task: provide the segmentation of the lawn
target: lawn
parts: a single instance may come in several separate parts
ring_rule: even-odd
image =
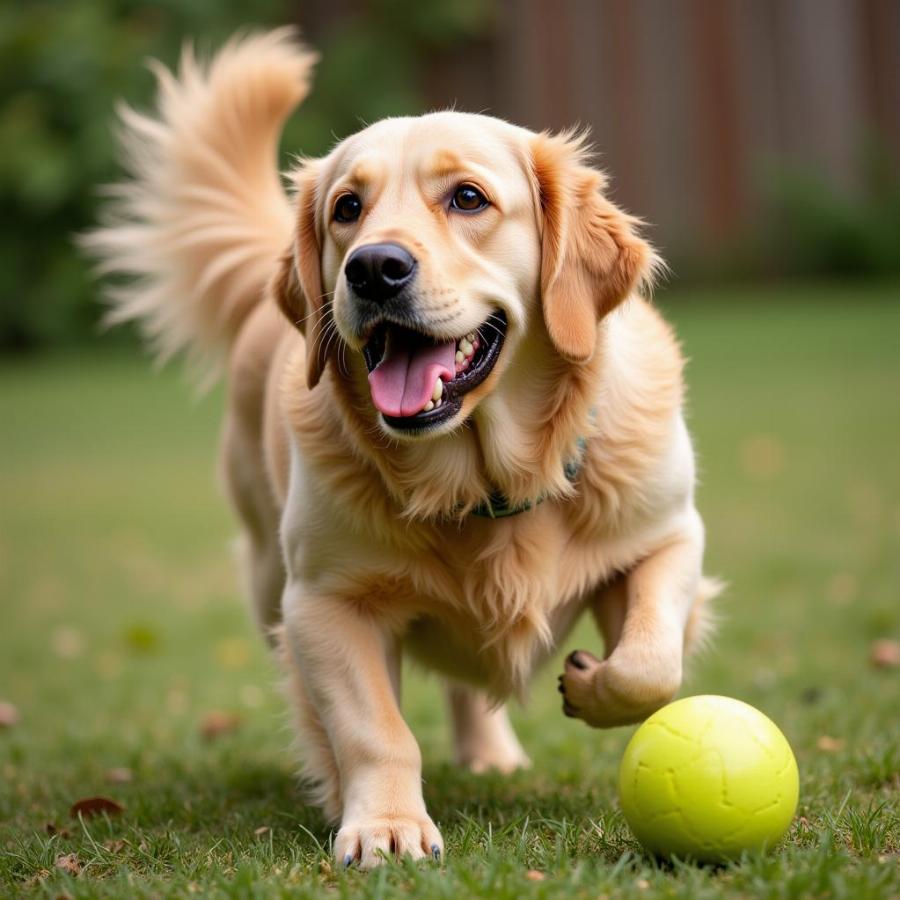
[[[788,837],[772,854],[719,868],[661,864],[642,855],[618,811],[614,787],[617,762],[632,730],[594,731],[560,714],[555,663],[537,676],[528,705],[514,716],[535,768],[510,778],[464,774],[453,767],[437,683],[418,672],[408,671],[405,710],[424,751],[426,800],[448,843],[445,866],[392,864],[369,876],[331,866],[328,830],[296,785],[285,710],[274,669],[249,622],[228,550],[234,527],[212,466],[223,394],[194,401],[175,368],[155,375],[144,361],[115,348],[0,365],[0,699],[16,706],[20,721],[0,730],[0,896],[29,892],[49,896],[388,896],[400,893],[442,897],[900,897],[900,670],[870,663],[871,643],[900,636],[900,285],[861,287],[783,287],[671,293],[661,301],[679,329],[689,355],[690,415],[702,472],[699,503],[708,525],[708,571],[728,579],[718,640],[693,667],[683,693],[733,694],[759,707],[781,725],[795,749],[801,772],[800,809]],[[68,813],[75,800],[105,794],[125,808],[121,814],[78,819]],[[600,647],[586,623],[566,649]]]

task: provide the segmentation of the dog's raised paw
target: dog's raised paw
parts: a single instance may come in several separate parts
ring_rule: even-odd
[[[583,711],[589,710],[596,702],[593,697],[595,674],[602,662],[586,650],[575,650],[566,657],[564,671],[558,678],[558,689],[563,699],[563,711],[566,716],[574,718],[584,718]]]
[[[593,727],[611,727],[639,722],[673,698],[681,679],[680,666],[667,666],[661,659],[652,664],[642,661],[629,662],[614,655],[603,661],[587,651],[575,650],[566,657],[564,671],[558,678],[558,689],[563,699],[563,711],[566,716],[581,719]]]

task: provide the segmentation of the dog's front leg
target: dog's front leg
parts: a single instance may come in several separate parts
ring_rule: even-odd
[[[703,529],[699,517],[694,512],[685,527],[668,542],[639,562],[612,587],[610,596],[599,595],[595,603],[612,602],[617,608],[595,611],[612,646],[608,648],[608,657],[602,661],[587,651],[577,649],[567,657],[560,681],[564,712],[595,727],[608,727],[640,721],[672,699],[681,683],[685,638],[693,607],[702,596],[701,569],[703,549]]]
[[[365,609],[364,603],[330,596],[320,596],[295,583],[287,585],[283,606],[287,646],[330,741],[339,774],[342,809],[341,824],[335,842],[335,858],[345,866],[357,861],[362,869],[374,868],[388,855],[440,858],[443,850],[442,836],[426,812],[421,786],[421,753],[399,709],[391,672],[397,672],[395,641]]]

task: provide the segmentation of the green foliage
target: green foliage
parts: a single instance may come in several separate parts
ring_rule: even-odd
[[[113,110],[119,97],[139,108],[150,105],[155,82],[143,63],[150,56],[174,66],[183,40],[195,37],[200,50],[211,51],[237,29],[270,27],[291,22],[303,9],[286,0],[168,0],[151,4],[130,0],[21,0],[0,7],[0,184],[0,349],[23,349],[92,334],[100,312],[88,264],[73,246],[72,235],[96,223],[99,186],[115,180]],[[331,17],[323,34],[314,37],[323,58],[311,99],[289,125],[283,146],[292,153],[319,154],[336,138],[358,129],[361,121],[421,111],[419,65],[423,57],[449,42],[473,36],[490,24],[490,0],[452,0],[436,4],[405,0],[376,0],[343,17]]]
[[[363,124],[386,116],[419,113],[425,108],[425,78],[434,60],[461,42],[481,39],[502,24],[499,0],[372,0],[340,3],[330,10],[324,0],[308,5],[287,0],[166,0],[152,4],[131,0],[12,0],[0,6],[0,323],[0,352],[37,347],[92,336],[101,311],[88,263],[73,246],[72,236],[96,223],[100,186],[116,180],[112,114],[118,97],[141,109],[150,106],[155,82],[142,63],[150,56],[174,66],[183,40],[194,37],[202,51],[211,51],[239,28],[264,28],[297,20],[315,27],[307,40],[322,54],[312,94],[287,127],[283,145],[285,166],[291,154],[318,155]],[[892,160],[872,152],[863,190],[845,196],[809,172],[780,172],[770,182],[771,214],[758,241],[742,235],[737,245],[714,259],[707,254],[675,260],[678,271],[708,276],[711,268],[751,275],[764,272],[851,275],[900,271],[900,186]]]
[[[886,150],[871,147],[861,168],[863,184],[854,191],[839,189],[813,170],[784,169],[774,174],[770,187],[773,204],[773,213],[767,224],[767,239],[763,238],[764,253],[776,270],[785,274],[838,276],[883,275],[900,272],[900,183],[895,164]]]
[[[0,6],[0,93],[5,99],[0,110],[0,264],[0,347],[23,348],[91,332],[99,312],[87,265],[72,245],[72,235],[95,222],[99,185],[115,179],[112,115],[116,98],[122,96],[138,106],[148,102],[154,82],[142,63],[150,55],[173,61],[184,36],[194,33],[218,41],[249,18],[260,24],[276,24],[284,13],[284,0],[193,0],[189,3],[172,0],[152,5],[126,0],[70,0],[64,4],[47,0],[25,0]]]

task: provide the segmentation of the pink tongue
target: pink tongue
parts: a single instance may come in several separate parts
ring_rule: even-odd
[[[437,377],[447,382],[455,376],[456,341],[435,345],[419,343],[408,333],[391,329],[387,335],[386,347],[383,359],[368,376],[372,398],[376,408],[389,416],[406,417],[420,412],[431,398]]]

